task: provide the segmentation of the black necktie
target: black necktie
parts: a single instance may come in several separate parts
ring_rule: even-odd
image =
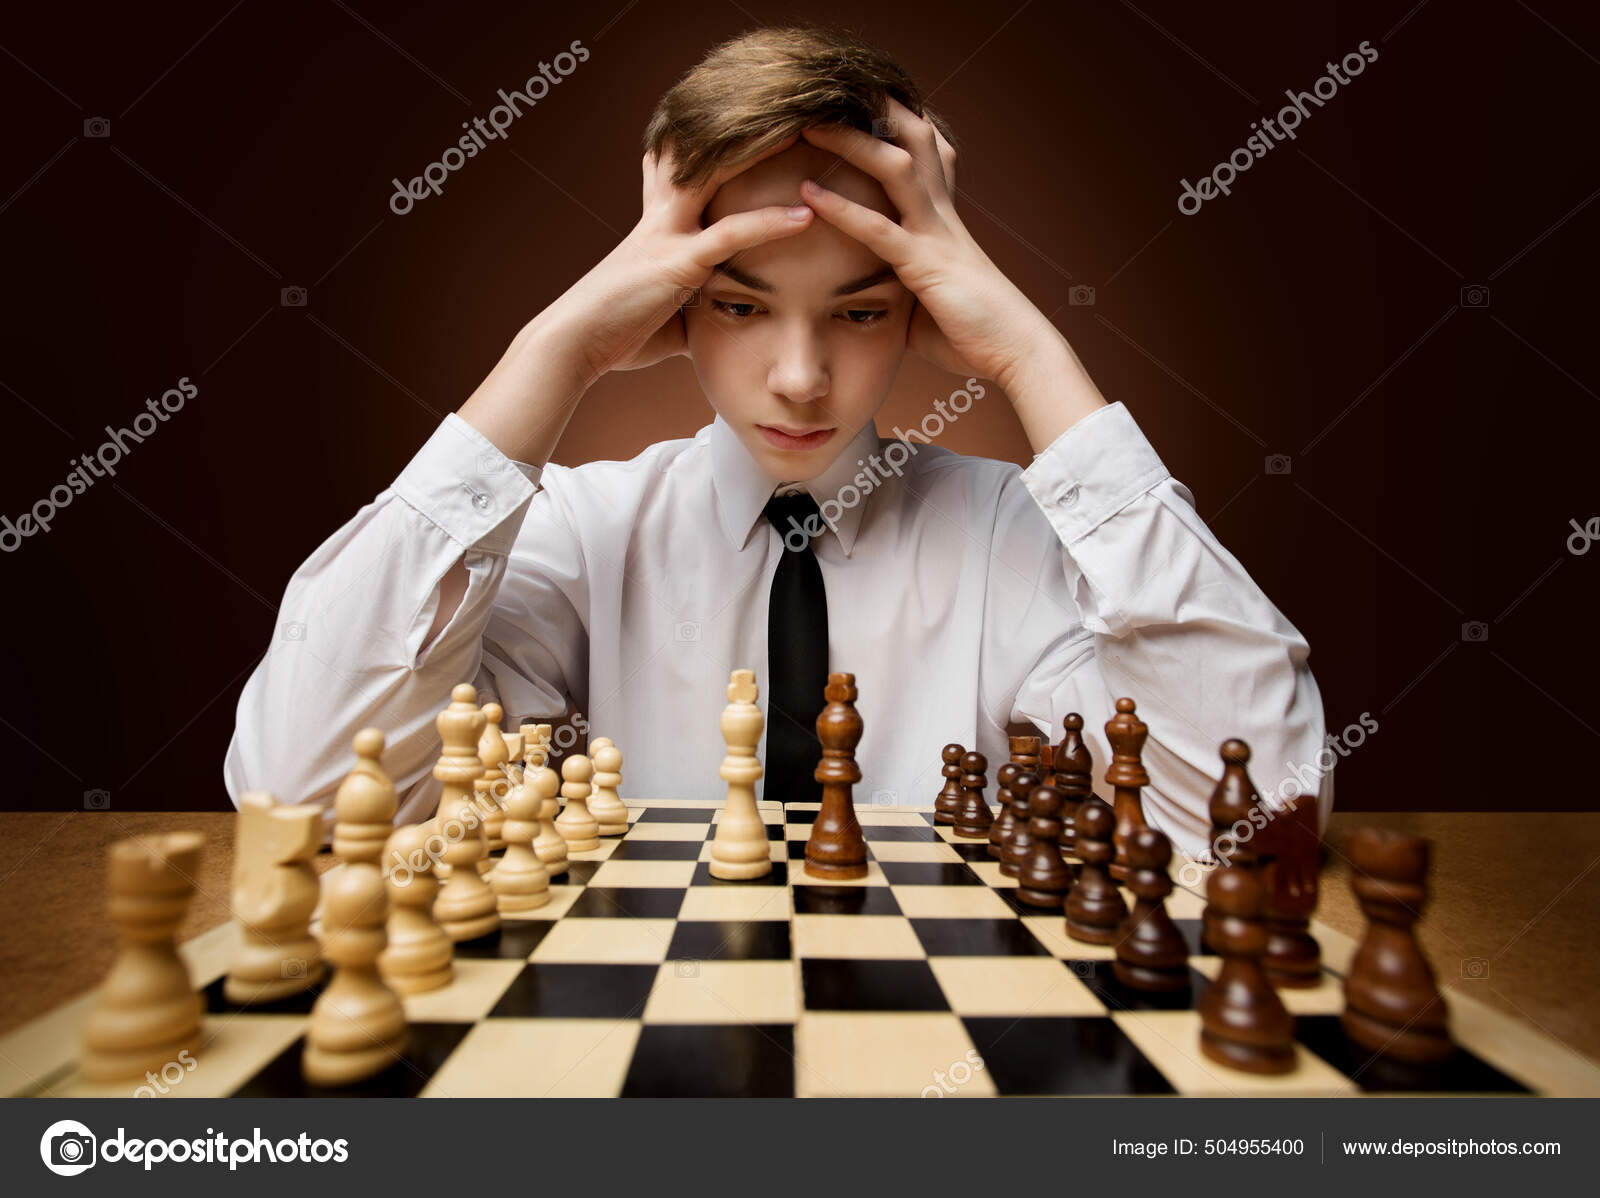
[[[822,754],[815,723],[823,707],[828,667],[828,625],[826,595],[822,574],[811,545],[810,533],[825,530],[817,504],[809,493],[770,498],[763,513],[783,538],[784,551],[771,585],[769,604],[769,639],[767,757],[764,767],[764,800],[783,802],[819,802],[821,790],[813,775]]]

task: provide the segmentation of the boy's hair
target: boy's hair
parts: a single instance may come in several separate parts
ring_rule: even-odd
[[[890,96],[934,125],[955,148],[957,142],[949,125],[922,102],[920,91],[910,75],[886,54],[844,29],[810,24],[761,28],[721,43],[681,77],[657,104],[644,135],[644,149],[657,156],[670,144],[675,164],[672,182],[681,188],[702,182],[720,166],[753,157],[802,128],[821,123],[839,123],[882,136]]]

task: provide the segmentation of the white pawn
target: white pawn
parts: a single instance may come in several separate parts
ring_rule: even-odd
[[[621,781],[622,755],[609,738],[601,738],[590,744],[590,758],[594,768],[592,793],[588,801],[588,809],[598,822],[600,836],[620,836],[628,831],[628,809],[616,793]]]
[[[561,794],[567,801],[565,808],[556,820],[556,828],[566,841],[569,852],[581,852],[599,848],[599,824],[587,809],[587,800],[591,792],[590,780],[594,769],[588,757],[580,754],[571,754],[563,761]]]
[[[765,721],[757,702],[758,691],[753,670],[732,670],[727,692],[729,702],[720,720],[727,753],[719,773],[728,783],[727,799],[712,847],[709,871],[713,877],[731,880],[753,879],[771,873],[772,863],[765,824],[757,805],[753,783],[763,776],[763,768],[755,753]]]
[[[314,1004],[308,1020],[302,1064],[305,1077],[316,1085],[339,1086],[363,1080],[398,1062],[408,1042],[408,1028],[402,1002],[380,977],[377,961],[386,944],[385,921],[387,903],[383,880],[377,867],[359,863],[329,874],[324,881],[323,956],[336,967],[332,980]]]
[[[566,840],[555,828],[555,820],[559,811],[560,778],[547,764],[551,739],[551,724],[525,724],[522,728],[524,743],[525,776],[543,800],[539,812],[539,829],[532,846],[553,878],[567,871],[569,858]]]
[[[381,766],[380,758],[385,746],[385,735],[377,728],[365,728],[356,734],[352,744],[359,760],[339,788],[335,798],[334,852],[346,862],[377,863],[383,853],[385,842],[393,831],[393,824],[398,808],[398,798],[394,783]]]
[[[503,833],[507,846],[501,861],[490,876],[490,884],[497,897],[498,910],[502,915],[533,910],[549,902],[549,872],[531,846],[540,826],[537,817],[544,797],[525,784],[513,788],[507,799]]]
[[[444,840],[443,862],[451,866],[449,876],[435,902],[434,918],[454,941],[470,940],[490,934],[500,927],[494,895],[476,868],[488,852],[481,812],[471,795],[472,783],[484,773],[476,748],[486,720],[475,704],[476,690],[469,683],[454,687],[451,704],[436,719],[445,749],[432,773],[445,785],[431,831]]]
[[[440,885],[433,872],[433,860],[427,855],[430,830],[427,825],[407,825],[396,830],[387,841],[384,860],[389,907],[387,946],[378,958],[379,971],[390,988],[405,996],[442,988],[453,979],[453,942],[434,920],[431,912]]]

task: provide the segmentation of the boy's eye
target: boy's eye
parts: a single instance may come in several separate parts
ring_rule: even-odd
[[[737,319],[744,319],[754,314],[757,306],[749,303],[731,302],[711,300],[714,309]]]
[[[862,310],[846,310],[845,317],[847,322],[859,326],[870,326],[887,317],[887,311],[882,309]]]

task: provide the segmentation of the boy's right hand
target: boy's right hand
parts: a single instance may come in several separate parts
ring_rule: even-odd
[[[702,228],[703,212],[723,183],[767,157],[787,149],[800,139],[796,133],[765,152],[719,169],[697,188],[674,187],[670,149],[658,159],[646,154],[643,161],[643,211],[637,226],[598,264],[520,331],[502,358],[459,411],[459,415],[514,460],[543,466],[585,391],[600,375],[615,369],[637,369],[687,351],[681,308],[710,277],[715,266],[751,247],[805,230],[815,217],[808,205],[770,207],[730,214]]]
[[[698,187],[679,188],[670,181],[674,166],[670,146],[658,159],[647,153],[642,160],[643,196],[641,220],[622,242],[551,307],[563,309],[563,325],[588,329],[584,352],[595,377],[608,371],[639,369],[687,351],[681,309],[709,279],[715,265],[751,247],[797,233],[810,226],[814,214],[807,205],[777,206],[730,214],[707,227],[701,225],[705,209],[722,184],[766,158],[786,150],[799,140],[797,133],[755,157],[721,167]]]

